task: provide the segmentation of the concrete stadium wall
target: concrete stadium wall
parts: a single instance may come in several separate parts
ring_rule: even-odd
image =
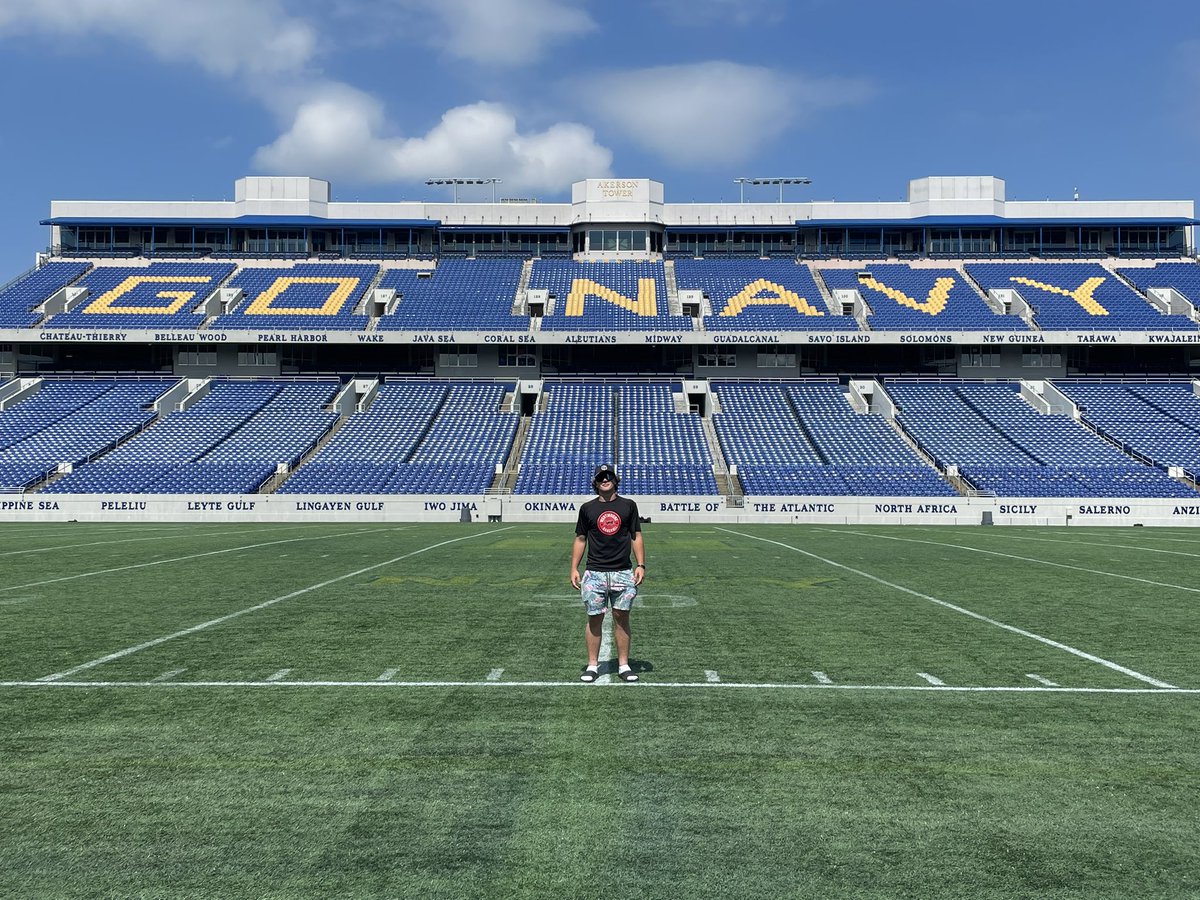
[[[0,522],[185,522],[208,523],[257,522],[431,522],[481,521],[573,523],[585,496],[303,495],[103,495],[30,494],[0,496]],[[981,525],[989,518],[994,525],[1055,526],[1200,526],[1200,495],[1194,500],[1131,499],[839,497],[747,497],[743,507],[727,506],[724,496],[635,496],[642,517],[656,523],[885,525]]]

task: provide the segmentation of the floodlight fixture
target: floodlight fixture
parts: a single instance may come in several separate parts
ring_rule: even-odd
[[[783,186],[795,184],[807,185],[813,183],[809,177],[757,177],[751,178],[743,177],[734,179],[734,183],[738,183],[740,188],[740,202],[744,202],[744,188],[746,184],[759,185],[779,185],[779,202],[783,203]]]
[[[502,183],[502,179],[493,177],[483,178],[449,177],[426,179],[425,184],[429,186],[440,185],[453,185],[454,203],[458,204],[458,186],[463,185],[485,185],[490,184],[492,188],[492,202],[496,203],[496,185]]]

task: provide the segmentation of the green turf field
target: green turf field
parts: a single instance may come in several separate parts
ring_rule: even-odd
[[[648,575],[632,625],[641,684],[581,684],[583,614],[568,582],[570,525],[0,525],[0,897],[155,897],[1119,898],[1200,896],[1200,530],[646,525]]]

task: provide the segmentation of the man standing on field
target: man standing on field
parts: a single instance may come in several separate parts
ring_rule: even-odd
[[[645,555],[636,502],[616,494],[619,479],[613,466],[603,463],[596,470],[592,485],[598,496],[580,506],[573,546],[570,579],[574,588],[580,590],[588,618],[585,634],[588,661],[580,680],[593,683],[599,676],[599,654],[605,613],[611,606],[618,659],[618,677],[627,682],[636,682],[638,677],[629,664],[630,636],[630,611],[645,572]],[[581,578],[578,570],[586,547],[587,566]],[[638,562],[632,564],[631,552]]]

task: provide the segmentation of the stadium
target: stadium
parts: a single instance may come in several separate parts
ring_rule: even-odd
[[[335,0],[116,0],[0,0],[2,210],[0,214],[0,898],[556,900],[1171,900],[1200,897],[1200,616],[1200,290],[1194,149],[1200,137],[1200,17],[1097,0],[845,4],[796,0]]]
[[[2,488],[0,514],[10,521],[571,521],[592,467],[613,460],[648,518],[665,522],[1007,525],[1191,525],[1200,522],[1200,400],[1194,374],[1200,359],[1200,266],[1195,262],[1193,201],[1006,201],[1005,181],[990,177],[926,177],[909,182],[906,202],[783,202],[786,178],[745,180],[779,187],[778,202],[668,203],[664,184],[648,179],[587,179],[572,186],[571,202],[337,202],[327,181],[296,177],[242,177],[229,201],[52,201],[49,251],[0,290]]]

